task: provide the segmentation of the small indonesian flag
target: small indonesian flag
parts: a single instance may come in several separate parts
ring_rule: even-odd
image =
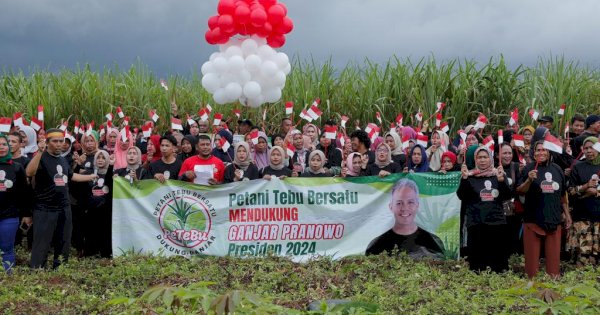
[[[345,129],[346,128],[346,124],[349,119],[349,117],[344,115],[342,115],[341,118],[341,127]]]
[[[40,121],[44,121],[44,106],[42,105],[38,105],[37,110],[37,119]]]
[[[166,81],[163,79],[161,79],[160,82],[161,86],[167,91],[168,91],[168,87]]]
[[[441,102],[437,102],[436,105],[436,112],[438,113],[440,112],[445,108],[446,104],[447,103]]]
[[[562,104],[559,109],[558,114],[558,115],[562,115],[560,116],[564,115],[566,107],[566,104]]]
[[[117,107],[116,112],[117,110],[117,116],[118,114],[119,118],[124,118],[125,116],[121,108],[122,107]]]
[[[108,121],[112,121],[114,117],[112,113],[109,113],[105,115],[105,116],[107,120]]]
[[[225,137],[221,137],[219,141],[219,143],[221,147],[222,151],[227,152],[231,146],[231,145],[227,140]]]
[[[372,142],[374,142],[377,138],[379,135],[379,127],[375,126],[368,134],[371,141]]]
[[[475,126],[474,124],[474,129],[476,130],[480,129],[484,129],[488,121],[486,116],[482,114],[480,114],[476,121]]]
[[[500,129],[498,131],[498,144],[500,145],[504,142],[503,135],[503,131],[504,130]]]
[[[104,130],[103,125],[101,125],[99,136],[100,135],[101,138],[105,133],[105,128]],[[92,133],[90,129],[89,132],[86,132],[86,135],[90,136]]]
[[[410,142],[410,137],[408,136],[403,136],[402,141],[402,149],[404,150],[409,148]]]
[[[418,112],[415,116],[416,120],[419,122],[421,122],[423,119],[423,114],[420,112]]]
[[[600,142],[595,142],[597,143],[593,144],[592,148],[598,152],[600,152]]]
[[[181,120],[173,117],[171,119],[171,129],[176,130],[183,130],[183,128]]]
[[[223,117],[224,116],[220,113],[215,113],[214,117],[213,118],[213,126],[219,126]]]
[[[539,113],[538,111],[534,109],[530,109],[529,112],[529,114],[532,119],[532,120],[537,121],[538,117],[539,117]]]
[[[322,113],[316,105],[312,105],[311,108],[308,109],[307,114],[314,120],[319,119],[322,114]]]
[[[291,144],[293,143],[287,143],[287,147],[286,152],[288,157],[293,157],[294,153],[295,155],[296,148]]]
[[[212,108],[210,104],[207,104],[206,107],[207,112],[210,114],[211,111],[212,113]]]
[[[365,132],[369,133],[373,130],[378,129],[378,126],[376,124],[372,123],[368,123],[366,127],[365,128]]]
[[[564,134],[565,138],[568,138],[568,134],[570,130],[569,122],[567,122],[565,126]]]
[[[518,112],[518,108],[516,108],[511,112],[511,116],[509,120],[509,124],[510,126],[514,126],[518,121],[519,117]]]
[[[112,122],[110,121],[111,120],[107,121],[107,127],[112,128],[113,126]],[[101,127],[104,127],[102,125],[101,125]],[[103,128],[101,128],[99,128],[101,129]]]
[[[9,133],[11,128],[12,119],[8,117],[1,117],[0,120],[0,132],[5,133]]]
[[[382,120],[380,112],[376,112],[376,118],[381,126],[382,123]]]
[[[130,129],[128,125],[121,129],[120,133],[122,142],[127,142],[129,138],[130,134]]]
[[[343,133],[338,133],[337,137],[339,140],[342,148],[343,147],[344,147],[346,139]]]
[[[31,117],[31,122],[30,126],[37,132],[38,131],[44,127],[44,122],[38,119],[39,118]]]
[[[319,106],[320,104],[320,98],[316,98],[311,105],[312,106]]]
[[[74,143],[76,139],[75,138],[74,136],[67,131],[65,131],[64,134],[66,139],[69,139],[71,143]]]
[[[133,132],[134,132],[135,135],[137,135],[139,131],[140,130],[136,127],[135,127]]]
[[[187,122],[188,126],[190,126],[196,123],[189,115],[190,114],[186,114],[187,116]]]
[[[15,126],[23,126],[23,122],[22,113],[18,112],[13,115],[13,122]]]
[[[442,122],[439,127],[442,132],[447,133],[449,132],[449,126],[447,122]]]
[[[142,126],[142,131],[144,139],[145,138],[149,138],[151,136],[152,132],[152,125],[150,124],[146,124]]]
[[[254,145],[258,144],[259,140],[259,132],[256,130],[250,133],[251,140]]]
[[[125,116],[123,122],[124,125],[127,126],[129,125],[129,122],[130,120],[128,116]]]
[[[68,126],[68,121],[64,121],[59,128],[61,131],[65,132],[67,130]]]
[[[25,117],[22,117],[24,127],[25,126],[29,126],[29,123]]]
[[[233,111],[234,115],[236,115],[238,119],[241,117],[241,110],[237,109],[234,109]]]
[[[74,132],[75,134],[79,134],[80,132],[80,124],[79,120],[75,120],[74,127]]]
[[[262,120],[265,121],[266,121],[267,112],[267,108],[265,107],[263,111]]]
[[[302,110],[300,114],[300,117],[303,119],[309,121],[307,122],[312,122],[313,118],[310,116],[306,110]]]
[[[285,103],[285,114],[287,115],[291,115],[293,113],[293,109],[294,103],[290,101],[289,101]]]
[[[418,134],[417,137],[417,144],[418,144],[424,147],[427,147],[428,141],[428,137],[426,135],[422,134]]]
[[[403,126],[403,114],[401,113],[399,114],[398,114],[396,118],[396,122],[397,126]]]
[[[94,121],[92,120],[88,125],[88,129],[94,130],[93,129],[95,125]]]
[[[87,136],[91,136],[92,135],[93,127],[91,124],[88,124],[87,126],[85,135]],[[101,135],[103,132],[104,134],[105,129],[104,128],[100,128]]]
[[[525,147],[524,138],[524,136],[523,135],[515,134],[512,137],[512,138],[514,142],[515,146],[520,147]]]
[[[435,125],[436,127],[440,127],[441,122],[442,118],[442,114],[438,112],[436,115],[436,120]]]
[[[543,147],[551,151],[556,152],[560,154],[562,154],[562,144],[559,139],[558,139],[548,132],[544,138]]]
[[[207,108],[203,108],[199,110],[198,114],[201,120],[203,121],[207,121],[209,117],[210,112]]]
[[[464,130],[460,129],[462,130],[458,130],[458,133],[460,137],[463,141],[466,141],[467,135],[467,134]]]
[[[523,155],[519,153],[517,153],[517,154],[520,164],[525,165],[526,165],[526,161]]]
[[[156,123],[160,117],[157,115],[155,111],[151,110],[149,113],[149,117]]]
[[[493,155],[494,149],[494,145],[495,143],[492,136],[490,135],[483,140],[483,145],[489,149],[492,153]]]
[[[335,140],[336,138],[337,131],[337,127],[335,126],[329,126],[325,127],[325,136],[328,140],[329,139]]]

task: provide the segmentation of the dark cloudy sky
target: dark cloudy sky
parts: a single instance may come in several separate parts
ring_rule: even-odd
[[[361,61],[366,57],[376,61],[384,61],[394,54],[399,57],[416,59],[433,55],[440,60],[458,57],[476,60],[485,63],[490,58],[503,54],[512,66],[519,64],[533,65],[540,56],[560,55],[594,67],[600,66],[600,1],[594,0],[531,0],[444,1],[434,0],[287,0],[289,15],[294,21],[295,27],[282,51],[289,55],[323,61],[331,57],[335,65],[342,66],[351,61]],[[129,67],[138,57],[158,75],[186,74],[203,63],[218,48],[203,41],[208,17],[216,13],[217,0],[0,0],[0,66],[7,69],[27,71],[36,67],[55,70],[64,67],[74,68],[77,64],[89,63],[99,68],[116,64],[123,68]]]

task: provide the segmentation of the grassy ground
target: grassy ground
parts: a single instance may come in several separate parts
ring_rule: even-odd
[[[522,274],[522,262],[520,258],[511,259],[514,270],[505,274],[475,274],[461,261],[434,262],[430,261],[414,262],[405,257],[351,257],[336,261],[322,258],[303,264],[294,263],[284,258],[242,259],[207,257],[195,259],[130,256],[113,259],[73,259],[55,271],[31,271],[26,266],[29,256],[21,249],[18,254],[18,266],[12,276],[0,275],[0,309],[6,314],[146,313],[198,313],[197,309],[220,312],[236,308],[237,313],[291,313],[304,310],[311,301],[326,299],[347,299],[367,305],[356,313],[366,313],[365,309],[377,313],[400,314],[521,313],[544,312],[548,310],[562,312],[587,311],[597,314],[600,301],[600,273],[593,268],[576,269],[570,266],[561,280],[553,281],[542,276],[530,288]],[[162,286],[140,298],[147,289],[158,285]],[[202,302],[192,311],[192,300]],[[112,300],[116,305],[106,304]],[[325,308],[318,313],[327,313]]]

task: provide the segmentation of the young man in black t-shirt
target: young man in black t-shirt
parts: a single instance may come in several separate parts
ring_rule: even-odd
[[[175,149],[177,145],[177,141],[173,135],[164,135],[160,140],[161,159],[151,163],[146,174],[146,179],[155,179],[162,183],[169,179],[174,180],[178,179],[178,175],[181,168],[182,162],[175,154]]]

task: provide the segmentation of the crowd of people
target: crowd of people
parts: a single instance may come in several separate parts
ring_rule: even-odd
[[[395,126],[385,133],[378,127],[375,134],[372,126],[363,129],[358,121],[351,127],[339,126],[336,121],[328,120],[321,126],[308,122],[300,128],[289,118],[282,119],[276,131],[268,136],[263,126],[257,126],[247,119],[241,119],[229,127],[225,121],[212,126],[207,119],[188,119],[181,130],[148,133],[108,127],[70,134],[63,129],[34,130],[30,125],[12,123],[9,133],[0,134],[0,247],[4,269],[10,273],[15,263],[14,244],[26,245],[31,252],[31,268],[46,267],[49,250],[54,249],[53,268],[68,260],[72,245],[80,256],[111,257],[111,225],[113,177],[120,176],[129,180],[154,179],[162,183],[169,179],[212,185],[232,182],[291,177],[328,177],[387,176],[394,173],[423,172],[460,172],[461,178],[457,194],[461,202],[461,254],[466,257],[472,270],[506,271],[510,254],[524,254],[527,276],[534,277],[538,271],[542,248],[547,273],[555,277],[560,276],[561,253],[568,253],[577,265],[597,264],[600,248],[600,205],[598,175],[600,171],[600,157],[597,144],[600,131],[600,115],[575,115],[569,120],[570,128],[567,134],[553,135],[561,141],[560,150],[549,150],[546,141],[553,132],[553,117],[545,116],[537,120],[537,124],[520,127],[518,121],[507,121],[501,133],[477,124],[464,126],[455,137],[437,127],[425,132],[410,126]],[[412,228],[404,229],[400,227],[389,232],[416,233]],[[401,214],[402,205],[393,208]],[[144,126],[155,127],[150,120]]]

